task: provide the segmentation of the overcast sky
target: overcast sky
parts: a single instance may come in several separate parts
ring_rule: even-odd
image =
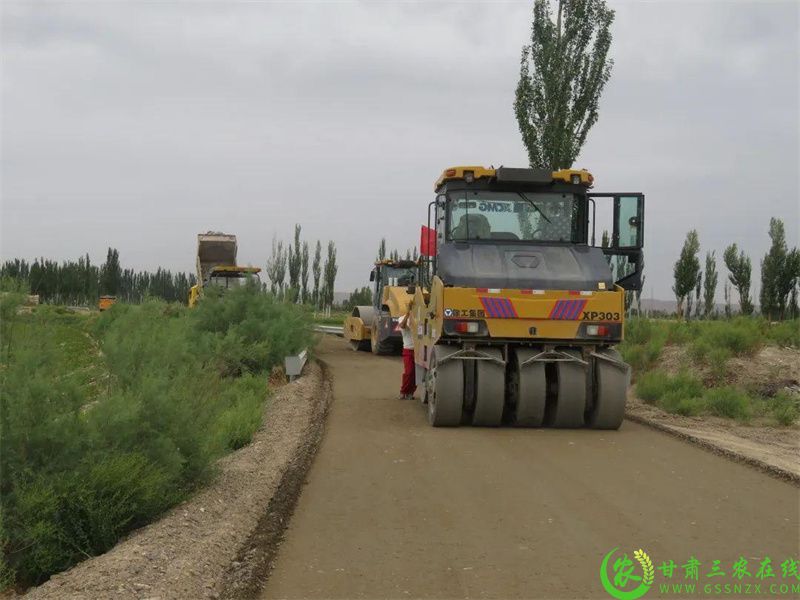
[[[38,2],[2,1],[2,257],[74,258],[86,252],[100,263],[108,246],[118,247],[124,267],[193,270],[196,233],[212,229],[238,234],[240,262],[264,266],[274,233],[288,240],[296,221],[309,241],[334,239],[339,257],[338,291],[364,285],[381,235],[400,249],[416,245],[436,178],[446,166],[461,164],[527,166],[512,107],[521,47],[529,37],[531,2]],[[726,244],[736,241],[753,257],[755,283],[771,216],[784,218],[790,243],[797,244],[800,204],[798,200],[798,2],[660,2],[609,2],[617,10],[612,51],[616,64],[600,105],[600,118],[575,166],[593,171],[596,191],[642,191],[647,195],[645,297],[671,298],[672,268],[687,229],[698,228],[703,252],[714,248],[720,258]]]

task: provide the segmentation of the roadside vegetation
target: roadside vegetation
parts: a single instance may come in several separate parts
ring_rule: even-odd
[[[687,416],[712,415],[748,423],[756,419],[764,424],[791,425],[800,417],[800,397],[786,386],[798,383],[786,378],[775,365],[763,365],[762,351],[768,348],[781,349],[790,356],[789,360],[796,360],[800,346],[800,320],[795,319],[774,323],[755,317],[739,317],[731,320],[673,321],[633,318],[626,323],[626,338],[620,349],[624,358],[633,368],[637,396],[644,401],[657,406],[668,412]],[[766,370],[760,377],[756,373],[757,369]]]
[[[2,514],[0,518],[1,586],[34,584],[86,558],[109,550],[124,533],[148,523],[212,478],[217,458],[248,443],[260,423],[267,391],[267,374],[283,357],[311,344],[310,317],[300,306],[278,301],[250,286],[226,292],[224,299],[209,290],[197,308],[190,310],[180,304],[149,300],[139,305],[117,304],[104,314],[75,314],[57,306],[39,306],[25,313],[19,310],[23,295],[6,292],[1,298],[0,407],[3,428],[0,452]]]

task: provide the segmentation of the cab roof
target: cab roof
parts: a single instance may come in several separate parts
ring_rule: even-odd
[[[403,260],[383,259],[384,260],[379,260],[374,263],[376,267],[385,266],[403,268],[409,268],[418,266],[417,261],[402,259]]]
[[[506,167],[492,168],[486,168],[482,166],[457,166],[445,169],[435,183],[434,190],[438,190],[446,181],[455,180],[463,180],[468,181],[482,179],[522,183],[538,183],[542,184],[556,182],[579,184],[590,188],[593,184],[594,178],[588,170],[564,169],[554,171],[532,168],[510,168]]]

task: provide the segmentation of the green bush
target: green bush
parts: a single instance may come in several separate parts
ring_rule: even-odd
[[[724,386],[726,387],[714,388],[707,390],[704,396],[704,402],[708,411],[713,415],[730,418],[745,422],[749,420],[752,415],[751,402],[749,397],[744,391],[732,386]]]
[[[30,316],[8,311],[12,345],[4,347],[0,369],[0,413],[3,419],[3,434],[0,438],[0,491],[2,503],[0,578],[9,583],[15,572],[18,583],[34,584],[82,559],[108,550],[126,532],[147,523],[209,479],[218,456],[247,444],[260,424],[269,369],[311,342],[309,320],[299,307],[278,302],[248,286],[219,297],[209,294],[195,310],[154,300],[135,307],[118,303],[97,318],[59,313],[54,307],[40,307]]]
[[[731,321],[722,321],[708,322],[702,330],[701,339],[705,339],[712,347],[725,348],[735,356],[751,355],[758,351],[764,344],[764,331],[758,319],[740,317]]]
[[[730,351],[726,348],[722,347],[716,347],[718,348],[713,348],[707,353],[706,360],[711,370],[712,377],[717,381],[722,381],[728,374],[728,362],[732,356]]]
[[[682,345],[697,337],[699,325],[696,322],[678,321],[676,322],[671,322],[667,324],[667,343],[671,345]]]
[[[636,317],[632,317],[625,322],[624,327],[624,334],[626,342],[633,345],[640,345],[645,344],[651,340],[653,336],[661,333],[661,328],[659,323],[651,319]]]
[[[668,374],[658,370],[654,370],[643,374],[638,380],[636,384],[636,393],[639,398],[649,403],[654,403],[660,399],[666,392],[669,385],[670,378]]]
[[[661,371],[656,370],[643,374],[637,383],[636,390],[639,397],[645,401],[656,402],[668,394],[672,395],[673,399],[682,398],[697,398],[702,396],[704,388],[700,380],[686,372],[682,372],[672,376]]]
[[[659,358],[666,340],[666,333],[663,325],[653,320],[639,318],[631,318],[625,325],[625,338],[618,348],[623,358],[633,369],[635,375],[650,369],[655,365]]]
[[[800,416],[800,400],[794,395],[785,390],[780,390],[771,401],[771,412],[776,421],[781,425],[788,426],[793,424]]]
[[[682,390],[674,390],[666,393],[662,396],[659,402],[659,406],[668,412],[685,416],[694,416],[702,413],[704,408],[704,404],[701,399],[695,396],[689,397],[684,397]]]
[[[800,345],[800,319],[794,319],[781,322],[770,326],[767,331],[767,337],[773,342],[781,346],[798,348]]]

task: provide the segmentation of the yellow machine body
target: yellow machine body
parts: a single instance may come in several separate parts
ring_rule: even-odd
[[[109,309],[112,305],[116,303],[117,299],[116,296],[110,295],[104,295],[99,297],[98,308],[101,312]]]
[[[435,184],[436,199],[429,205],[427,229],[423,229],[430,270],[428,292],[418,285],[414,297],[411,322],[420,398],[427,405],[429,422],[435,426],[495,426],[506,424],[522,427],[588,427],[614,430],[622,424],[630,368],[614,348],[623,338],[626,290],[640,290],[643,259],[644,194],[638,193],[600,193],[591,191],[595,179],[587,170],[458,166],[445,169]],[[605,202],[604,214],[613,215],[609,243],[597,244],[597,208]]]
[[[373,306],[356,306],[344,320],[343,334],[354,350],[371,350],[377,354],[387,354],[396,353],[400,348],[401,337],[397,325],[400,319],[409,310],[414,297],[419,271],[418,261],[384,259],[376,262],[370,276],[373,286]],[[393,275],[399,271],[404,273],[405,278],[410,278],[410,272],[414,273],[413,278],[399,281]]]
[[[624,320],[624,289],[617,287],[610,291],[533,290],[445,287],[441,279],[434,276],[429,294],[420,288],[415,295],[412,311],[412,324],[415,334],[415,363],[427,368],[432,348],[445,334],[445,322],[476,322],[485,326],[487,337],[502,341],[533,344],[590,344],[598,341],[578,335],[582,325],[617,326],[621,328]],[[460,334],[462,340],[468,339],[465,334]]]

